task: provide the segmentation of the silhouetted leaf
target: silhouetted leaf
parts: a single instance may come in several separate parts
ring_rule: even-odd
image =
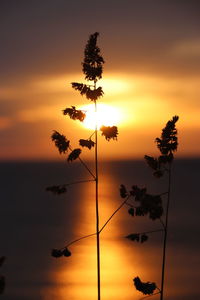
[[[139,242],[140,240],[140,235],[138,234],[131,234],[125,237],[132,241],[136,241]]]
[[[66,248],[63,250],[63,254],[66,258],[67,257],[71,256],[71,252]]]
[[[134,284],[137,290],[141,292],[145,295],[149,295],[153,294],[154,290],[157,288],[155,283],[146,282],[146,283],[141,281],[139,277],[136,277],[134,279],[133,278]]]
[[[96,45],[97,41],[97,36],[98,38],[99,34],[98,32],[93,33],[95,34],[91,34],[85,48],[84,55],[84,60],[82,64],[83,66],[83,71],[85,75],[85,78],[86,80],[95,81],[95,82],[102,77],[102,72],[103,68],[102,66],[104,62],[103,58],[100,54],[100,50],[98,46]]]
[[[93,146],[94,148],[95,143],[90,139],[88,140],[80,139],[79,142],[80,146],[84,147],[88,147],[86,148],[91,149]]]
[[[136,201],[141,201],[142,199],[146,194],[146,188],[140,188],[136,185],[134,185],[133,184],[132,189],[130,192],[131,195],[134,196]]]
[[[135,211],[134,208],[130,208],[128,211],[128,213],[132,216],[134,216]]]
[[[73,82],[71,83],[72,87],[73,88],[81,93],[81,95],[85,95],[87,93],[87,89],[90,87],[88,85],[81,83]]]
[[[75,106],[70,107],[72,108],[67,108],[63,110],[63,114],[65,115],[69,115],[70,118],[74,120],[78,120],[82,122],[83,122],[86,116],[86,115],[83,111],[79,110],[78,109],[77,111]]]
[[[103,96],[104,92],[103,93],[102,87],[99,87],[95,89],[88,89],[87,93],[86,94],[87,99],[88,99],[92,101],[96,101],[98,99]]]
[[[175,125],[179,118],[178,116],[174,116],[171,121],[170,119],[162,130],[161,138],[156,138],[156,140],[157,146],[161,153],[161,154],[165,156],[177,150],[178,143],[177,134],[177,130],[175,126]]]
[[[108,140],[109,142],[110,139],[117,140],[118,130],[119,129],[115,126],[109,127],[111,126],[101,126],[100,130],[102,131],[102,135],[105,136],[106,140]]]
[[[146,234],[135,233],[131,234],[125,237],[132,241],[135,241],[143,243],[147,241],[148,240],[148,236]]]
[[[149,166],[154,170],[153,175],[158,178],[162,177],[167,169],[164,165],[172,162],[174,157],[173,152],[177,151],[178,141],[177,134],[177,130],[175,126],[179,118],[178,116],[174,116],[171,120],[167,122],[166,126],[162,130],[161,138],[156,138],[155,141],[157,144],[158,149],[160,150],[161,154],[158,158],[158,159],[145,155],[145,159]]]
[[[81,95],[85,95],[87,99],[92,100],[90,101],[95,101],[101,97],[102,97],[104,93],[102,89],[102,87],[95,88],[91,89],[90,86],[80,83],[72,82],[72,87],[76,90],[80,91],[80,92]]]
[[[139,188],[138,186],[134,185],[131,190],[130,193],[135,199],[135,201],[140,205],[135,208],[135,214],[136,216],[140,216],[149,215],[149,218],[153,220],[159,219],[162,215],[163,213],[162,200],[160,196],[161,195],[151,195],[147,193],[146,188]]]
[[[157,170],[158,168],[158,160],[155,158],[151,157],[147,155],[144,156],[144,157],[147,163],[153,170]]]
[[[71,256],[71,252],[66,248],[62,249],[52,249],[51,256],[56,257],[54,258],[59,258],[63,256],[67,257]]]
[[[78,149],[74,149],[69,155],[67,161],[70,162],[71,162],[77,159],[81,153],[81,149],[77,148]]]
[[[142,234],[141,237],[141,243],[143,243],[147,241],[148,240],[148,236],[146,234]]]
[[[120,190],[120,194],[121,198],[126,198],[127,196],[127,192],[126,187],[122,184],[121,183]]]
[[[61,194],[66,192],[67,190],[65,185],[61,185],[57,186],[51,186],[46,188],[46,191],[49,191],[53,193],[54,194],[60,195]]]
[[[62,250],[56,249],[52,249],[51,256],[56,257],[54,258],[58,258],[62,256],[63,256],[63,254]]]
[[[0,276],[0,294],[4,294],[3,293],[5,289],[5,277],[1,275]]]
[[[143,210],[142,207],[136,207],[136,210],[135,215],[138,216],[144,216],[145,215]]]
[[[0,268],[2,266],[6,258],[7,257],[4,256],[0,257]]]
[[[69,146],[69,140],[67,140],[65,136],[60,134],[59,132],[55,131],[54,131],[51,137],[53,139],[51,140],[55,142],[55,145],[58,149],[60,154],[63,153],[64,153],[68,150]]]
[[[142,209],[144,213],[145,214],[149,214],[149,218],[153,220],[159,219],[162,216],[163,212],[162,201],[160,196],[158,195],[154,195],[146,194],[146,196],[142,199],[141,204],[140,203]]]
[[[162,163],[166,163],[166,157],[164,156],[160,156],[158,159],[156,158],[151,157],[147,155],[144,156],[144,157],[147,163],[154,171],[153,175],[157,178],[159,178],[163,176],[164,173],[165,172],[160,169],[162,164]]]

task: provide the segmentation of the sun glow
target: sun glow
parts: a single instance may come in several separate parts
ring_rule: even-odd
[[[80,109],[84,111],[86,113],[86,117],[83,123],[84,126],[89,129],[95,129],[96,124],[97,122],[97,126],[98,130],[102,125],[108,126],[112,126],[116,125],[121,121],[122,117],[119,110],[116,108],[105,104],[99,103],[97,105],[97,112],[95,112],[95,108],[94,104],[90,104],[85,106],[80,107]]]

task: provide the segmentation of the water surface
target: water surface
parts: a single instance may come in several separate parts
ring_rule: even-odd
[[[81,241],[70,247],[72,254],[70,258],[53,259],[50,255],[51,248],[60,248],[76,238],[95,232],[95,212],[94,183],[90,182],[71,186],[66,194],[59,196],[55,196],[45,191],[46,186],[90,178],[86,171],[77,163],[70,165],[63,163],[27,163],[1,163],[1,207],[0,230],[1,241],[0,250],[0,255],[6,255],[7,259],[1,271],[6,277],[7,284],[4,296],[4,300],[62,300],[66,299],[75,300],[96,299],[96,255],[95,236]],[[200,249],[199,236],[199,217],[200,205],[199,196],[200,160],[179,160],[174,163],[173,177],[172,200],[170,208],[170,226],[168,244],[166,278],[166,299],[181,300],[198,299],[200,295],[198,287],[199,279],[199,253]],[[102,300],[135,300],[140,299],[142,295],[134,289],[132,279],[136,276],[140,276],[143,281],[153,281],[160,285],[161,252],[162,234],[153,234],[147,243],[143,244],[133,243],[124,238],[128,234],[140,231],[160,228],[159,222],[154,222],[144,218],[133,218],[127,214],[127,208],[123,208],[111,221],[101,234],[101,260]],[[166,191],[166,183],[164,179],[157,180],[152,177],[151,172],[143,162],[137,161],[105,162],[100,164],[100,224],[104,223],[121,202],[118,190],[121,183],[126,184],[129,188],[134,184],[147,187],[151,193]],[[158,299],[158,295],[153,298]]]

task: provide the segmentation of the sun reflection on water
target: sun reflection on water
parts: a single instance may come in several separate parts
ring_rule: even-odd
[[[136,247],[124,238],[128,231],[121,226],[125,217],[127,220],[127,212],[124,216],[123,211],[117,215],[113,219],[101,233],[101,291],[103,300],[126,300],[139,299],[141,295],[134,289],[132,280],[134,276],[141,274],[146,278],[149,272],[144,267],[141,261],[141,248]],[[57,265],[57,269],[52,275],[55,284],[55,288],[49,290],[46,294],[45,300],[52,298],[62,300],[66,299],[75,300],[97,300],[97,281],[96,258],[96,243],[95,236],[83,240],[73,245],[70,249],[73,255],[68,259],[60,261]],[[95,232],[95,215],[94,186],[91,185],[81,186],[82,194],[81,205],[77,207],[79,218],[74,229],[77,238]],[[116,188],[111,178],[104,173],[99,187],[100,195],[100,201],[101,227],[107,219],[120,203],[120,199],[116,200],[117,190],[116,195],[112,195],[112,191]]]

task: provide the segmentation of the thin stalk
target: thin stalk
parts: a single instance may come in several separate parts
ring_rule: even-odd
[[[79,156],[78,158],[79,160],[82,164],[87,170],[94,179],[95,181],[96,179],[96,177],[95,176],[86,164]],[[73,151],[72,147],[70,145],[69,147],[70,151]]]
[[[118,211],[125,205],[128,200],[130,196],[128,196],[120,205],[112,214],[104,224],[101,228],[99,232],[99,235],[101,233],[106,226],[111,220]]]
[[[96,180],[92,179],[90,180],[83,180],[71,182],[63,184],[65,186],[69,186],[78,184],[90,182],[94,182]]]
[[[89,168],[83,161],[79,156],[78,158],[79,160],[82,164],[88,171],[94,179],[95,181],[96,179],[96,178]]]
[[[91,139],[94,134],[95,136],[95,130],[90,136],[88,139],[89,141]]]
[[[96,231],[95,233],[90,234],[79,238],[74,240],[69,243],[63,248],[61,250],[66,248],[67,247],[68,247],[73,244],[79,241],[92,236],[96,235]]]
[[[98,233],[99,233],[100,236],[100,234],[106,226],[111,220],[114,216],[124,205],[130,196],[128,196],[120,205],[113,213],[104,224],[101,228]],[[81,240],[98,234],[97,233],[96,231],[95,233],[89,234],[81,237],[70,242],[63,248],[61,249],[63,249]]]
[[[98,169],[98,140],[97,129],[98,123],[97,125],[97,120],[96,118],[95,131],[95,175],[96,183],[95,187],[96,201],[96,234],[97,252],[97,278],[98,296],[98,300],[102,299],[101,298],[101,291],[100,272],[100,241],[99,222],[99,211],[98,192]],[[97,115],[97,105],[96,101],[94,102],[95,106],[95,112]],[[96,88],[96,81],[94,84],[94,88]]]
[[[171,186],[171,165],[169,165],[168,180],[168,194],[166,208],[166,213],[165,224],[164,233],[163,250],[162,270],[161,284],[160,299],[161,300],[163,300],[164,290],[165,271],[166,259],[166,250],[167,240],[168,228],[168,224],[169,206],[170,202]]]
[[[159,220],[165,231],[165,225],[161,218]]]

